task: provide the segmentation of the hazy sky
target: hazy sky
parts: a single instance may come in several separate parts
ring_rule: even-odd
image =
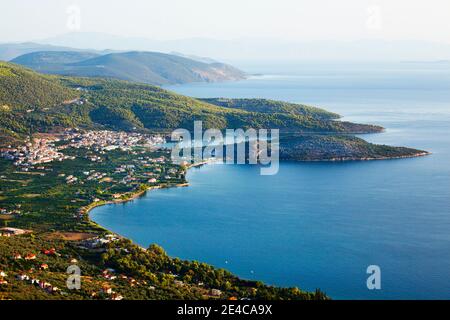
[[[450,0],[277,0],[110,0],[0,0],[2,13],[0,21],[0,42],[37,40],[72,31],[99,32],[156,39],[172,39],[202,37],[222,39],[250,38],[278,38],[297,41],[317,39],[322,40],[339,40],[380,39],[428,40],[450,43]]]

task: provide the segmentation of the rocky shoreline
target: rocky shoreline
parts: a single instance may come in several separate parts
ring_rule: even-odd
[[[116,204],[125,203],[139,198],[145,196],[148,192],[152,190],[169,188],[180,187],[185,187],[189,186],[189,183],[181,183],[179,184],[167,184],[156,186],[152,186],[145,189],[134,192],[125,193],[121,195],[121,198],[113,200],[107,201],[103,201],[93,202],[87,206],[83,207],[80,211],[80,214],[87,215],[89,214],[89,212],[98,207],[111,204]],[[90,218],[88,219],[93,222]],[[126,196],[126,198],[122,197]]]
[[[358,161],[367,161],[384,160],[388,160],[403,159],[421,157],[427,156],[433,154],[430,152],[419,152],[419,153],[408,155],[401,156],[385,157],[366,157],[360,158],[356,157],[346,158],[342,158],[320,159],[306,159],[290,160],[288,161],[307,162],[337,162]]]

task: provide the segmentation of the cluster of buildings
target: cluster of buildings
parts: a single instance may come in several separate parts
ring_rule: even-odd
[[[60,291],[58,287],[54,286],[47,282],[31,277],[25,273],[22,272],[16,275],[16,277],[19,281],[26,281],[33,285],[39,287],[49,293],[55,293]],[[12,256],[14,260],[36,260],[36,254],[31,253],[27,253],[23,258],[20,253],[16,253]],[[4,279],[8,276],[4,271],[0,271],[0,285],[7,285],[8,281]],[[41,270],[47,270],[49,265],[42,263],[39,268]]]
[[[108,176],[106,175],[108,174],[104,173],[97,172],[94,170],[90,170],[92,171],[87,171],[82,173],[86,176],[87,176],[86,180],[89,181],[96,180],[100,180]]]
[[[4,228],[0,228],[0,236],[4,237],[8,237],[25,234],[32,232],[30,230],[18,229],[19,228],[2,227]]]
[[[146,135],[139,133],[120,132],[104,130],[102,131],[90,131],[82,132],[78,130],[70,130],[65,133],[64,140],[70,141],[66,147],[81,148],[87,148],[96,151],[109,151],[117,149],[128,150],[135,146],[140,145],[152,147],[165,142],[165,140],[162,136],[156,135]]]
[[[21,281],[26,281],[33,285],[39,287],[49,293],[55,293],[60,291],[61,290],[57,287],[47,282],[34,278],[31,277],[24,273],[21,273],[16,276],[16,278]],[[0,285],[8,285],[8,281],[4,278],[8,277],[8,275],[5,271],[0,271]]]
[[[92,171],[87,171],[83,172],[83,174],[86,178],[85,177],[85,181],[98,181],[102,179],[107,178],[107,174],[105,173],[96,172],[95,170],[90,170]],[[65,174],[60,174],[59,177],[65,177],[66,183],[69,184],[73,184],[78,182],[79,178],[73,175],[66,176]],[[84,184],[84,181],[81,181],[81,184]]]
[[[30,284],[40,288],[46,292],[50,294],[58,293],[63,294],[63,292],[57,287],[48,282],[39,279],[22,272],[16,275],[16,279],[20,281],[26,282]],[[123,296],[114,291],[109,284],[103,284],[100,293],[101,294],[106,297],[107,300],[122,300]],[[8,276],[6,272],[0,271],[0,285],[7,285],[8,281],[5,278]],[[96,291],[90,295],[95,298],[98,295]],[[43,269],[41,265],[41,270],[45,270],[46,268]],[[48,267],[45,263],[44,265]]]
[[[4,208],[0,208],[0,215],[20,215],[21,213],[21,211],[16,209],[14,210],[9,210]]]
[[[62,161],[66,159],[74,159],[74,157],[65,156],[61,151],[69,147],[77,148],[85,148],[99,152],[111,151],[116,149],[125,150],[129,150],[133,147],[140,145],[148,147],[154,147],[165,142],[164,137],[157,135],[146,135],[139,133],[118,132],[105,130],[101,131],[82,131],[75,129],[68,130],[63,134],[61,138],[36,138],[26,141],[26,145],[16,148],[11,147],[0,149],[0,155],[5,158],[13,161],[16,166],[30,167],[35,165],[49,163],[55,161]],[[67,141],[69,143],[56,147],[54,142],[62,141]],[[92,156],[90,160],[96,162],[102,161],[99,156]]]
[[[29,270],[30,275],[22,271],[16,274],[15,278],[20,281],[26,282],[30,284],[40,288],[46,292],[50,294],[54,293],[58,293],[62,294],[63,293],[58,287],[53,285],[47,281],[41,280],[32,275],[35,269],[34,267]],[[37,259],[37,254],[30,252],[23,256],[19,253],[16,253],[11,257],[15,260],[24,260],[33,261]],[[42,249],[41,253],[48,256],[62,256],[58,253],[57,253],[55,248],[48,249]],[[49,266],[45,262],[38,265],[38,270],[48,270]],[[76,262],[76,260],[72,258],[71,263],[74,261]],[[0,273],[0,277],[3,278],[1,275]]]
[[[111,286],[107,285],[109,284],[105,284],[102,286],[101,293],[110,297],[107,298],[107,300],[122,300],[123,298],[123,296],[119,294],[112,290]],[[90,296],[95,297],[98,295],[95,292]]]
[[[92,162],[96,162],[100,163],[104,161],[103,160],[100,156],[96,155],[86,155],[88,156],[84,157]]]
[[[123,164],[121,165],[115,169],[115,173],[125,173],[130,171],[134,171],[136,166],[131,164],[132,165],[127,164]]]
[[[48,293],[56,293],[61,291],[58,287],[52,285],[51,283],[28,276],[27,274],[21,273],[16,276],[17,279],[21,281],[26,281],[33,285],[34,285],[42,289]]]
[[[119,183],[127,185],[139,179],[134,176],[135,174],[136,165],[132,164],[123,164],[116,168],[114,173],[117,174],[126,174]],[[144,167],[148,167],[151,165],[148,165],[148,160],[141,159],[140,161],[141,165],[144,165]],[[154,173],[147,172],[149,173],[144,174],[148,176],[150,175],[154,175]],[[156,182],[156,179],[153,181]]]
[[[86,249],[96,249],[100,248],[109,243],[120,240],[117,236],[110,234],[108,234],[102,237],[96,237],[82,241],[81,244],[81,248]]]
[[[11,148],[1,149],[0,152],[1,156],[9,160],[14,161],[14,165],[17,166],[28,167],[48,163],[55,161],[62,161],[69,158],[62,153],[58,151],[54,144],[55,140],[51,140],[43,138],[36,138],[31,141],[27,141],[25,145],[17,148]]]
[[[72,175],[70,175],[65,178],[67,184],[72,184],[77,182],[78,180],[78,178]]]
[[[88,102],[88,99],[82,98],[74,98],[76,99],[68,100],[64,101],[63,104],[67,105],[71,104],[82,105]],[[80,90],[82,89],[78,90],[78,87],[77,89],[78,91],[82,91]]]
[[[126,185],[128,185],[138,180],[136,177],[134,177],[133,173],[129,173],[131,174],[126,175],[119,183]]]
[[[101,277],[109,281],[113,281],[117,279],[118,280],[127,281],[130,287],[133,287],[137,285],[147,285],[147,283],[145,280],[139,281],[130,276],[125,275],[123,274],[117,275],[115,270],[111,268],[106,269],[101,272]]]

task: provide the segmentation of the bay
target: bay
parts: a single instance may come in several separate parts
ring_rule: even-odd
[[[436,63],[347,64],[242,65],[246,71],[263,74],[244,81],[208,84],[191,84],[172,86],[166,89],[194,97],[260,97],[316,105],[341,114],[345,120],[383,125],[387,130],[379,134],[363,135],[364,139],[378,143],[406,146],[432,151],[432,155],[419,158],[379,161],[332,163],[282,163],[278,175],[261,177],[258,166],[242,165],[210,165],[192,169],[188,173],[189,187],[151,191],[146,196],[127,203],[96,208],[91,213],[92,219],[107,228],[129,238],[145,247],[152,243],[158,243],[172,256],[205,262],[225,268],[242,277],[281,286],[298,286],[309,291],[319,287],[334,299],[450,299],[450,71],[448,65]],[[366,267],[377,264],[381,269],[382,290],[367,290]]]

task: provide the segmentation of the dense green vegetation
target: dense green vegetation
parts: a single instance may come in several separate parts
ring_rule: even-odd
[[[355,124],[346,122],[334,121],[323,118],[326,111],[319,109],[314,113],[315,109],[298,105],[296,113],[281,112],[275,111],[256,112],[218,106],[187,97],[179,95],[157,87],[141,84],[99,79],[92,80],[72,78],[64,80],[73,87],[81,86],[87,90],[84,95],[93,107],[103,108],[99,114],[105,114],[106,119],[100,124],[117,126],[117,122],[131,123],[135,126],[148,129],[168,130],[178,128],[192,129],[194,120],[202,120],[204,128],[214,128],[218,129],[233,128],[278,128],[286,131],[303,132],[376,132],[382,129],[376,126]],[[117,110],[121,109],[122,118],[118,117]],[[303,107],[305,115],[299,112]],[[120,129],[131,129],[125,126]],[[114,121],[109,121],[110,116]]]
[[[287,160],[316,161],[333,161],[356,160],[383,159],[409,157],[427,154],[427,152],[415,149],[403,147],[396,147],[384,145],[380,145],[369,143],[362,139],[357,137],[345,135],[296,135],[290,136],[282,137],[280,141],[280,159]]]
[[[270,114],[275,113],[289,114],[307,116],[327,120],[338,119],[340,115],[319,108],[305,105],[265,99],[240,99],[218,98],[206,98],[202,99],[199,99],[205,102],[223,107],[235,109],[239,109],[251,112],[266,113]]]
[[[56,126],[68,126],[72,125],[77,117],[77,112],[71,112],[70,116],[59,110],[63,110],[64,101],[73,99],[79,96],[77,92],[61,84],[57,78],[52,76],[43,76],[27,69],[6,63],[0,62],[0,137],[2,137],[0,144],[7,142],[7,137],[16,137],[18,135]]]
[[[22,111],[29,108],[52,108],[63,103],[63,101],[75,98],[77,95],[75,91],[60,84],[56,77],[40,75],[30,70],[7,63],[0,62],[0,104],[2,112],[7,112]]]
[[[206,63],[175,55],[153,52],[136,52],[114,53],[102,55],[87,52],[45,51],[43,52],[33,52],[14,58],[12,62],[26,66],[40,72],[70,76],[87,77],[99,77],[112,78],[158,85],[172,84],[192,82],[207,82],[244,79],[245,73],[231,66],[220,63]]]
[[[149,85],[115,80],[45,76],[16,65],[8,63],[0,63],[0,134],[14,136],[53,130],[57,127],[81,127],[90,128],[102,126],[113,129],[130,130],[148,130],[169,131],[176,128],[192,129],[194,120],[202,120],[204,128],[278,128],[286,132],[355,133],[381,131],[380,127],[331,120],[337,116],[324,110],[307,106],[258,99],[246,100],[238,100],[226,106],[220,106],[180,95]]]
[[[79,241],[67,241],[55,238],[50,234],[27,235],[0,239],[0,270],[7,273],[8,285],[0,285],[0,299],[26,300],[83,299],[108,299],[112,296],[103,293],[101,288],[110,287],[125,299],[227,299],[231,298],[316,300],[328,298],[320,291],[309,293],[296,288],[279,288],[265,285],[259,282],[242,280],[222,269],[216,269],[209,265],[195,261],[185,261],[167,256],[163,249],[154,244],[145,250],[124,239],[106,245],[101,249],[102,253],[79,249]],[[74,264],[81,268],[81,289],[69,290],[66,285],[68,275],[66,271],[69,266]],[[32,278],[47,282],[60,289],[58,293],[49,293],[38,286],[16,278],[17,274],[22,274],[21,270]],[[15,254],[26,256],[27,252],[36,254],[36,259],[28,261],[23,259],[17,260],[13,258]],[[103,271],[113,267],[115,279],[105,279]],[[45,249],[56,248],[56,255],[47,255],[41,252]],[[222,290],[220,297],[212,295],[211,289]],[[41,270],[42,263],[48,265],[48,269]]]
[[[11,216],[0,215],[0,227],[8,226],[32,230],[31,234],[0,238],[0,268],[7,276],[0,277],[9,283],[0,285],[0,299],[107,299],[113,297],[101,291],[106,285],[126,299],[178,299],[239,298],[262,299],[326,299],[322,292],[309,293],[295,288],[278,288],[265,285],[259,282],[242,280],[228,272],[197,261],[186,261],[169,257],[160,247],[153,245],[145,250],[128,240],[120,238],[94,247],[88,245],[89,239],[104,238],[108,232],[91,221],[85,213],[87,208],[111,201],[121,201],[152,187],[167,187],[184,184],[186,168],[173,165],[170,160],[155,163],[143,159],[168,158],[168,150],[151,150],[137,147],[127,151],[116,150],[104,153],[86,149],[65,149],[64,153],[76,159],[44,164],[23,173],[9,161],[0,158],[0,207],[10,210],[20,210],[19,214]],[[81,290],[70,290],[66,287],[67,267],[74,264],[80,267],[82,274]],[[16,279],[21,273],[58,287],[61,291],[50,293],[27,280]],[[93,171],[107,174],[100,180],[88,180],[84,173]],[[66,183],[65,178],[70,175],[80,178],[76,183]],[[117,172],[116,167],[124,165],[132,169],[125,172]],[[106,278],[104,271],[107,267],[115,270],[108,272],[115,278]],[[29,253],[37,255],[32,261],[23,259]],[[124,184],[120,182],[130,174],[134,179]],[[92,156],[102,157],[102,162],[88,160]],[[55,253],[49,254],[44,251],[55,247]],[[157,182],[149,183],[149,177],[155,177]],[[221,291],[220,295],[213,294],[213,289]],[[14,258],[18,254],[22,255],[20,259]]]
[[[83,149],[66,149],[63,154],[76,157],[76,159],[44,165],[44,168],[33,173],[21,171],[9,161],[0,158],[1,171],[0,176],[6,177],[1,180],[0,189],[1,207],[14,208],[19,206],[24,213],[19,220],[13,221],[9,226],[15,226],[19,222],[21,227],[43,230],[52,229],[70,231],[88,231],[84,225],[90,228],[88,221],[73,223],[77,219],[71,215],[67,215],[66,211],[75,212],[80,208],[91,204],[95,198],[101,201],[112,201],[114,194],[120,194],[132,191],[139,191],[140,186],[147,184],[148,177],[145,173],[158,168],[158,185],[185,183],[184,175],[170,181],[163,179],[167,171],[178,166],[167,163],[163,166],[154,165],[150,169],[141,164],[137,159],[139,155],[129,152],[111,151],[104,155]],[[92,170],[107,174],[111,181],[86,181],[82,184],[66,184],[65,177],[71,175],[87,180],[83,173]],[[134,165],[134,176],[139,180],[125,184],[119,182],[127,173],[114,173],[115,168],[125,164]],[[87,158],[94,155],[100,156],[105,160],[101,162],[92,162]],[[150,156],[157,157],[168,153],[149,153]],[[59,176],[62,172],[66,176]],[[155,185],[150,183],[148,187]],[[79,230],[74,229],[76,226]]]

